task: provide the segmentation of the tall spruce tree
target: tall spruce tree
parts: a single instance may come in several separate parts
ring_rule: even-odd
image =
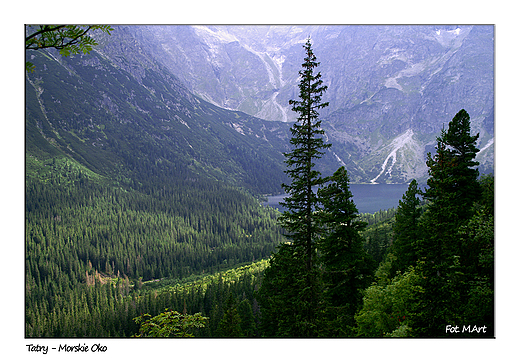
[[[283,188],[288,195],[281,204],[286,210],[282,215],[280,219],[283,227],[289,232],[295,248],[300,249],[305,258],[306,269],[311,270],[315,262],[315,247],[316,237],[319,231],[314,212],[318,204],[318,199],[314,187],[321,186],[324,182],[320,172],[315,169],[315,160],[319,158],[324,154],[323,150],[330,147],[330,144],[325,144],[321,136],[325,133],[321,128],[321,122],[318,118],[320,109],[328,106],[328,102],[321,103],[321,98],[328,86],[322,86],[321,73],[314,74],[314,69],[319,65],[313,52],[309,38],[304,46],[306,53],[305,61],[299,73],[300,77],[299,92],[300,100],[290,100],[289,104],[293,105],[292,110],[299,114],[297,121],[291,128],[292,137],[290,142],[293,146],[293,151],[284,154],[288,168],[286,172],[292,180],[291,185],[283,184]]]
[[[349,336],[354,325],[354,316],[362,301],[362,290],[368,287],[372,279],[372,273],[375,268],[375,262],[363,248],[363,240],[360,233],[365,227],[367,223],[358,219],[358,211],[349,187],[349,180],[346,168],[341,166],[327,181],[331,182],[318,190],[318,195],[321,201],[322,207],[318,212],[324,227],[323,236],[318,245],[320,253],[319,258],[322,264],[324,292],[324,308],[326,323],[322,324],[324,334],[328,336]]]
[[[479,164],[474,159],[478,150],[475,143],[480,135],[470,136],[470,118],[465,110],[460,110],[449,124],[448,131],[442,130],[441,136],[437,138],[437,154],[433,157],[428,153],[427,164],[429,171],[428,187],[423,194],[428,203],[426,212],[422,216],[419,224],[424,234],[417,246],[418,256],[421,262],[418,266],[423,276],[423,304],[414,320],[415,324],[414,330],[421,336],[445,336],[445,325],[463,324],[462,318],[464,302],[467,298],[464,271],[461,261],[464,252],[462,246],[459,230],[472,216],[472,205],[480,196],[480,187],[478,181],[478,170],[474,168]]]
[[[304,45],[306,55],[300,71],[299,100],[289,100],[292,110],[299,114],[297,120],[291,129],[292,137],[290,141],[293,147],[292,151],[284,154],[288,168],[286,172],[293,182],[282,185],[288,196],[281,205],[286,209],[279,219],[291,241],[272,257],[281,274],[287,268],[279,266],[276,260],[295,260],[296,264],[290,263],[292,275],[285,281],[291,281],[290,285],[277,291],[285,296],[281,299],[295,318],[289,320],[297,323],[295,325],[287,324],[282,330],[293,336],[315,336],[317,332],[317,323],[316,319],[321,292],[319,274],[316,262],[316,251],[320,228],[315,212],[319,202],[315,189],[324,183],[320,172],[315,169],[315,161],[324,154],[324,150],[330,147],[320,136],[324,134],[319,117],[319,110],[327,106],[328,102],[321,102],[322,96],[327,88],[323,83],[320,72],[315,73],[315,68],[319,65],[313,52],[310,38]],[[268,292],[264,290],[264,294],[277,293],[274,291]],[[266,272],[265,279],[272,275]],[[265,286],[270,286],[268,281]]]

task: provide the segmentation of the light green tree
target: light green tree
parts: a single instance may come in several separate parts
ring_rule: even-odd
[[[419,284],[420,277],[415,270],[414,267],[410,267],[405,273],[399,274],[393,278],[390,278],[390,272],[394,256],[390,253],[385,260],[380,266],[376,272],[377,281],[364,291],[363,304],[362,308],[355,316],[358,334],[364,337],[393,337],[412,336],[412,331],[410,321],[410,317],[411,313],[415,308],[416,301],[421,295],[422,290]]]
[[[193,315],[186,314],[182,314],[176,311],[166,309],[165,312],[153,317],[149,314],[144,314],[133,319],[136,323],[140,325],[139,332],[135,337],[193,337],[196,330],[205,327],[206,322],[209,318],[202,316],[200,312]]]

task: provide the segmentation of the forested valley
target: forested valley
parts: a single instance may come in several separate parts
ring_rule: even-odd
[[[143,314],[158,315],[166,309],[192,314],[199,313],[210,318],[206,327],[196,331],[196,336],[211,337],[260,337],[260,308],[256,296],[269,255],[286,239],[276,220],[279,213],[276,209],[262,207],[257,200],[243,192],[221,185],[208,182],[205,188],[192,186],[184,181],[179,185],[169,184],[168,191],[163,187],[151,192],[125,190],[93,182],[70,163],[56,161],[51,176],[47,181],[29,180],[26,185],[26,337],[130,337],[138,333],[138,325],[133,319]],[[381,261],[392,240],[391,225],[395,209],[360,216],[371,225],[363,232],[366,236],[366,247],[376,261]],[[235,318],[235,326],[225,320]]]
[[[176,125],[183,133],[182,148],[176,130],[155,125],[152,115],[164,105],[159,102],[142,116],[142,126],[157,127],[155,131],[141,138],[130,130],[140,128],[114,117],[105,124],[83,128],[83,133],[58,121],[64,114],[46,112],[40,93],[27,95],[25,205],[25,337],[229,337],[240,338],[283,337],[319,338],[384,337],[495,337],[494,304],[494,175],[479,175],[476,160],[478,134],[471,135],[470,115],[462,108],[437,138],[435,153],[427,153],[428,181],[423,190],[414,178],[396,208],[371,214],[360,214],[353,200],[348,170],[343,165],[331,175],[322,175],[315,166],[330,144],[325,144],[318,111],[329,104],[320,100],[327,88],[314,70],[318,64],[309,38],[304,46],[305,57],[300,74],[299,99],[289,102],[300,116],[291,128],[290,148],[284,152],[287,179],[278,175],[271,181],[267,171],[278,171],[280,155],[265,136],[231,133],[225,123],[238,118],[246,125],[255,123],[242,115],[206,106],[200,102],[186,103],[180,111],[193,116],[193,128]],[[285,191],[284,212],[262,205],[262,193],[277,181]],[[447,326],[460,326],[463,330],[452,335]],[[164,78],[151,76],[162,88]],[[201,146],[204,152],[194,151],[192,144]],[[31,87],[42,80],[27,80]],[[106,143],[99,149],[93,140]],[[169,105],[160,111],[171,112]],[[252,157],[255,166],[246,164]]]
[[[258,293],[269,256],[286,238],[276,220],[280,212],[274,209],[262,207],[253,197],[231,188],[210,183],[202,190],[183,182],[181,188],[173,186],[168,191],[163,188],[147,193],[99,185],[64,164],[61,170],[56,167],[54,173],[62,182],[27,181],[26,220],[26,337],[131,337],[138,333],[139,325],[133,320],[143,314],[158,315],[167,309],[187,314],[199,314],[209,318],[205,327],[194,330],[193,335],[201,337],[261,337],[266,335]],[[364,249],[372,260],[362,299],[357,300],[354,328],[347,336],[377,337],[407,335],[415,306],[420,303],[421,289],[418,266],[413,263],[415,257],[412,236],[419,231],[419,218],[428,207],[414,194],[407,193],[397,209],[362,215],[357,218],[368,226],[360,232]],[[470,312],[488,327],[487,333],[492,335],[493,299],[493,177],[481,177],[483,196],[473,204],[474,215],[460,229],[459,237],[468,245],[480,248],[472,254],[473,266],[462,269],[459,261],[449,268],[468,289],[466,293],[467,305],[458,311]],[[452,291],[453,297],[461,291]]]
[[[211,182],[204,185],[184,181],[147,191],[127,190],[98,184],[82,176],[80,172],[68,171],[69,165],[63,164],[64,176],[54,168],[54,177],[46,182],[28,181],[26,187],[26,282],[27,336],[129,336],[133,331],[131,327],[132,318],[149,310],[139,297],[144,283],[156,279],[179,281],[194,275],[211,274],[245,263],[267,258],[282,238],[281,229],[277,227],[274,210],[264,208],[251,196],[241,191]],[[110,326],[103,325],[110,320]]]

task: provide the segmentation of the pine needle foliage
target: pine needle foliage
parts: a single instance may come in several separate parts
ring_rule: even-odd
[[[324,150],[330,147],[320,136],[324,134],[319,117],[319,110],[327,106],[328,102],[322,102],[322,97],[327,88],[323,83],[320,72],[315,73],[315,69],[320,64],[313,52],[311,42],[309,38],[304,46],[305,52],[304,62],[300,71],[299,100],[290,100],[289,104],[293,106],[292,110],[298,114],[297,120],[291,128],[291,139],[292,151],[285,154],[287,168],[286,172],[292,183],[282,185],[288,196],[281,204],[286,210],[279,218],[281,225],[287,232],[290,243],[284,244],[274,256],[271,267],[266,272],[266,281],[261,292],[266,310],[279,311],[284,310],[283,319],[276,322],[277,327],[266,329],[274,334],[292,336],[317,336],[317,314],[321,291],[319,272],[317,265],[317,243],[321,230],[320,223],[315,212],[319,204],[316,189],[324,183],[321,173],[315,169],[315,161],[324,155]],[[271,316],[267,311],[265,317]]]

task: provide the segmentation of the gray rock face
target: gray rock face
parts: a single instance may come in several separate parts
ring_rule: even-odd
[[[472,129],[480,134],[479,147],[487,147],[479,155],[482,170],[492,170],[494,109],[493,79],[494,71],[493,60],[494,28],[490,26],[217,26],[186,26],[164,27],[131,27],[152,49],[152,53],[196,94],[222,107],[239,110],[267,120],[294,121],[296,116],[290,111],[288,100],[298,98],[297,81],[303,54],[301,45],[309,35],[312,39],[325,84],[329,87],[324,99],[331,105],[323,111],[324,127],[333,146],[327,164],[332,170],[336,163],[349,165],[354,182],[405,182],[413,178],[423,179],[426,175],[424,160],[427,151],[434,151],[435,138],[461,108],[466,109],[472,118]]]
[[[298,75],[304,55],[302,45],[307,37],[311,37],[315,53],[321,64],[319,70],[328,89],[323,100],[331,103],[321,114],[326,135],[333,146],[330,153],[323,159],[321,167],[327,172],[347,164],[353,182],[378,182],[397,183],[408,182],[413,178],[425,180],[427,171],[424,163],[427,152],[434,152],[435,138],[462,107],[471,115],[473,133],[479,133],[481,172],[488,172],[493,170],[494,119],[494,26],[129,26],[124,29],[135,38],[139,49],[164,65],[193,93],[221,107],[241,111],[266,120],[292,122],[296,119],[287,102],[298,97]]]

